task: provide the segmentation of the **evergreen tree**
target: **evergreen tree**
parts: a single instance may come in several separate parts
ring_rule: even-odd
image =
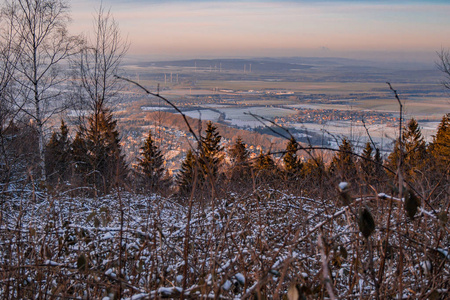
[[[254,167],[257,170],[264,171],[272,171],[274,170],[276,166],[274,161],[272,157],[271,156],[270,152],[264,154],[261,149],[259,156],[257,156],[255,160]]]
[[[375,169],[373,153],[373,149],[370,142],[367,142],[365,147],[361,155],[362,157],[359,161],[359,168],[362,173],[363,178],[364,178],[367,183],[370,183],[371,179],[373,178]]]
[[[249,153],[244,142],[242,141],[241,137],[238,136],[234,144],[230,147],[228,152],[229,154],[230,160],[233,166],[237,166],[248,165],[249,155]]]
[[[2,188],[7,188],[10,182],[27,182],[27,179],[39,178],[40,171],[39,158],[38,139],[36,133],[36,128],[31,124],[27,124],[24,122],[14,122],[12,119],[6,128],[0,128],[0,151],[1,155],[0,166],[0,183],[5,184]]]
[[[197,159],[192,150],[190,148],[187,153],[186,157],[182,163],[180,172],[176,176],[176,184],[178,185],[180,193],[183,195],[185,195],[191,192],[194,186],[195,176],[198,176],[197,167]]]
[[[305,184],[310,188],[307,188],[313,190],[313,187],[319,188],[325,181],[327,173],[324,161],[322,157],[318,156],[319,157],[310,158],[306,161],[302,169],[302,176],[305,180]]]
[[[379,148],[376,148],[375,151],[374,160],[376,168],[376,172],[375,172],[377,176],[382,173],[384,173],[384,170],[382,166],[383,160],[381,156],[381,154]]]
[[[376,148],[373,160],[374,160],[374,169],[375,167],[374,174],[374,178],[377,183],[380,184],[385,180],[386,173],[383,166],[383,160],[381,156],[380,149],[378,148]]]
[[[330,174],[335,176],[341,181],[353,182],[356,178],[356,167],[355,160],[353,154],[353,148],[350,142],[345,138],[344,138],[341,145],[339,147],[339,151],[335,155],[332,160],[330,167]]]
[[[448,193],[450,185],[450,173],[449,169],[450,163],[450,112],[449,114],[444,115],[438,127],[437,132],[428,148],[429,152],[428,155],[427,172],[427,181],[432,188],[434,197],[434,203],[437,205],[448,205]]]
[[[164,166],[164,158],[159,149],[156,145],[154,141],[150,130],[149,134],[144,144],[141,148],[141,157],[139,160],[139,170],[143,176],[144,180],[143,179],[144,188],[149,189],[152,191],[155,191],[162,188],[167,186],[167,179],[164,179],[164,175],[165,171]]]
[[[371,185],[378,184],[384,181],[384,177],[385,173],[383,169],[381,155],[379,150],[377,147],[374,152],[370,142],[367,142],[365,147],[358,162],[358,166],[362,177],[366,183]]]
[[[87,183],[84,176],[88,173],[89,167],[89,159],[87,154],[87,150],[86,143],[82,135],[83,135],[81,129],[79,128],[73,141],[71,146],[72,168],[72,180],[75,184],[80,185],[83,183]]]
[[[446,113],[448,114],[444,115],[438,127],[437,133],[433,138],[433,140],[429,148],[431,154],[436,163],[443,168],[446,168],[450,162],[450,113]]]
[[[234,184],[239,183],[245,183],[249,178],[250,180],[251,173],[249,159],[249,153],[245,145],[240,137],[238,137],[234,144],[230,147],[228,151],[231,165],[230,168],[230,179]]]
[[[268,183],[275,184],[276,182],[275,180],[278,176],[278,170],[275,162],[270,152],[264,154],[261,150],[259,155],[256,158],[253,165],[253,168],[256,172],[256,178],[263,183]]]
[[[403,160],[402,167],[403,173],[406,178],[412,179],[417,177],[417,170],[422,170],[426,164],[426,145],[417,122],[413,117],[408,123],[402,134]],[[400,146],[398,140],[394,147],[394,151],[388,156],[388,166],[392,171],[397,171],[400,159]]]
[[[79,175],[84,176],[86,182],[94,187],[95,192],[102,192],[107,193],[113,188],[124,183],[127,175],[128,171],[124,156],[122,153],[120,144],[119,133],[116,128],[117,126],[117,121],[113,119],[112,113],[105,109],[98,109],[94,114],[88,117],[88,121],[87,128],[80,126],[73,146],[75,162],[78,167],[74,169]]]
[[[70,144],[68,134],[69,131],[68,128],[63,120],[61,120],[60,132],[53,132],[52,136],[47,145],[46,146],[46,169],[47,179],[50,184],[54,184],[60,182],[68,180],[70,175],[71,153]]]
[[[297,155],[298,147],[296,140],[292,137],[289,141],[286,147],[286,151],[284,156],[283,158],[285,171],[288,179],[297,179],[301,172],[303,165],[300,159]]]
[[[210,120],[207,124],[206,133],[205,137],[201,137],[199,148],[199,157],[198,161],[201,168],[202,173],[200,178],[203,183],[207,182],[209,177],[211,177],[213,183],[218,180],[218,173],[220,165],[223,160],[223,148],[220,144],[222,138],[217,131],[217,127],[213,125],[213,124]]]

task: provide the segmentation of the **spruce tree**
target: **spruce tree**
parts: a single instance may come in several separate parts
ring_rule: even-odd
[[[330,174],[335,176],[340,181],[345,181],[350,182],[355,181],[356,177],[356,166],[354,157],[353,152],[353,148],[350,142],[345,138],[344,138],[341,145],[339,146],[339,150],[334,156],[330,165]]]
[[[6,188],[10,182],[25,182],[29,179],[35,178],[39,178],[40,171],[39,158],[38,139],[36,133],[36,128],[31,124],[27,124],[11,120],[7,128],[0,128],[0,150],[1,154],[0,169],[0,183],[7,183],[3,186]]]
[[[446,168],[450,162],[450,112],[449,114],[444,115],[438,127],[437,133],[433,138],[433,140],[429,147],[432,157],[437,164],[443,168]]]
[[[249,159],[250,155],[245,144],[239,136],[233,145],[229,148],[228,152],[231,164],[230,169],[230,180],[234,183],[244,183],[250,179],[251,172],[250,167]]]
[[[305,163],[302,169],[302,175],[308,182],[312,184],[316,184],[322,182],[323,182],[324,179],[326,175],[326,171],[325,164],[322,158],[323,157],[316,157],[312,158],[309,158]]]
[[[257,179],[263,183],[270,183],[274,184],[275,180],[278,176],[278,170],[276,164],[269,151],[268,153],[263,153],[261,150],[259,155],[255,159],[252,167],[255,171],[256,175],[256,179]]]
[[[435,200],[442,201],[442,203],[448,202],[448,192],[450,184],[450,173],[449,169],[450,165],[450,113],[445,115],[444,115],[438,127],[437,132],[429,146],[429,151],[427,167],[428,174],[427,175],[427,180],[433,188],[434,195],[436,195]]]
[[[254,164],[254,168],[261,171],[263,170],[267,171],[271,171],[275,169],[276,166],[274,161],[272,157],[271,156],[270,152],[266,153],[263,153],[262,150],[261,150],[259,155],[256,158]]]
[[[298,147],[296,140],[292,137],[287,144],[285,154],[283,158],[284,164],[285,172],[287,176],[287,179],[297,179],[299,175],[300,176],[303,165],[300,159],[297,155]]]
[[[100,108],[95,113],[88,117],[87,128],[80,126],[73,146],[76,153],[75,158],[76,164],[80,164],[80,168],[75,169],[79,175],[84,176],[86,182],[94,187],[95,193],[107,193],[113,188],[122,185],[125,181],[128,172],[128,168],[121,150],[119,135],[117,128],[117,121],[113,119],[112,113],[106,109]]]
[[[210,120],[207,124],[206,133],[205,137],[201,137],[199,147],[199,157],[198,161],[201,168],[202,173],[200,178],[203,183],[210,181],[209,178],[211,178],[213,184],[218,180],[218,174],[220,165],[223,160],[223,148],[220,144],[222,138],[218,132],[217,127],[213,125],[213,124]]]
[[[249,153],[245,144],[242,140],[241,137],[238,136],[234,144],[230,147],[228,152],[230,160],[233,166],[237,166],[248,165],[249,155]]]
[[[179,191],[183,196],[191,192],[194,186],[195,176],[198,176],[197,159],[192,150],[190,148],[187,153],[186,157],[182,163],[181,168],[175,179],[179,189]]]
[[[373,153],[373,149],[370,142],[367,142],[365,147],[361,155],[362,158],[359,159],[359,168],[362,173],[363,178],[364,178],[367,183],[370,183],[371,179],[373,178],[375,169]]]
[[[153,139],[151,131],[149,131],[149,134],[144,144],[141,148],[141,157],[138,164],[139,170],[143,177],[143,181],[144,189],[148,189],[151,191],[155,191],[161,189],[167,185],[167,180],[168,179],[164,180],[165,171],[164,166],[164,160],[163,156],[161,152],[155,143]]]
[[[379,177],[385,174],[383,167],[383,160],[381,156],[381,153],[379,148],[377,148],[376,147],[374,156],[375,168],[375,176],[378,177]]]
[[[88,172],[89,168],[89,158],[87,152],[86,142],[84,138],[82,133],[81,128],[79,128],[74,139],[73,139],[71,147],[72,167],[72,180],[74,184],[78,185],[87,184],[87,181],[85,177]]]
[[[367,142],[366,145],[361,154],[361,158],[358,160],[358,164],[359,170],[363,179],[364,179],[365,183],[377,187],[385,180],[385,173],[383,168],[382,159],[379,148],[375,148],[375,152],[370,142]]]
[[[404,130],[401,138],[403,151],[402,168],[403,173],[406,179],[412,179],[416,178],[418,173],[415,171],[423,170],[426,164],[427,153],[426,152],[426,145],[418,124],[416,120],[413,118],[408,123]],[[394,147],[394,151],[389,155],[387,164],[391,170],[396,171],[400,160],[400,146],[398,140]]]
[[[47,179],[49,184],[54,184],[58,183],[63,182],[69,179],[71,160],[72,162],[70,144],[68,134],[69,131],[67,126],[63,120],[61,120],[60,132],[53,132],[52,136],[46,146],[46,169]]]

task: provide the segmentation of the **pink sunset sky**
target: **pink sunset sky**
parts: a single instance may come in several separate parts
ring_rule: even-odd
[[[123,36],[128,38],[130,45],[129,55],[153,59],[215,57],[294,56],[335,56],[356,58],[396,60],[400,59],[426,61],[436,58],[436,51],[450,47],[450,2],[446,1],[181,1],[103,0],[103,6],[110,10],[119,24]],[[72,22],[70,28],[73,33],[89,32],[92,28],[92,21],[101,1],[71,0]]]

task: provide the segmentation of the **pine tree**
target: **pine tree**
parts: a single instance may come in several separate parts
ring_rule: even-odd
[[[438,127],[437,133],[433,138],[433,140],[429,148],[431,154],[436,163],[441,167],[446,168],[450,162],[450,112],[449,114],[444,115]]]
[[[295,139],[292,137],[289,141],[286,147],[286,151],[284,156],[283,158],[285,171],[288,179],[297,179],[299,175],[300,176],[303,165],[300,159],[297,155],[298,145]]]
[[[0,128],[0,150],[1,154],[0,169],[0,183],[6,183],[3,187],[7,187],[10,182],[26,182],[26,179],[39,178],[40,171],[39,158],[38,139],[36,133],[36,128],[32,124],[28,124],[11,120],[7,128]]]
[[[381,155],[379,150],[377,147],[374,151],[370,142],[367,142],[365,147],[361,155],[361,157],[358,161],[358,166],[362,177],[367,184],[373,185],[377,186],[384,181],[385,177],[385,173],[383,168]]]
[[[238,136],[234,144],[230,147],[228,152],[229,154],[230,160],[233,166],[237,166],[248,165],[249,153],[244,142],[242,141],[241,137]]]
[[[275,179],[277,178],[278,174],[278,170],[274,160],[269,152],[264,154],[261,149],[260,153],[254,161],[253,168],[256,172],[256,179],[260,180],[263,183],[275,183]]]
[[[71,160],[72,162],[70,144],[68,134],[69,131],[68,128],[63,120],[61,120],[60,132],[53,132],[52,136],[47,145],[46,146],[46,169],[47,179],[50,184],[54,184],[59,182],[63,182],[69,179]]]
[[[83,135],[79,128],[73,141],[71,147],[72,169],[72,180],[76,185],[80,185],[83,183],[87,183],[84,176],[88,173],[89,167],[89,158],[87,152],[87,148],[85,140],[82,135]]]
[[[231,164],[230,169],[230,180],[234,183],[245,183],[250,177],[251,173],[249,159],[250,155],[245,145],[240,137],[238,137],[233,145],[229,149],[228,151]]]
[[[311,188],[315,186],[315,187],[319,187],[325,180],[327,173],[324,161],[322,157],[318,156],[319,157],[310,158],[306,161],[302,169],[302,176],[305,180],[307,185]]]
[[[381,156],[380,150],[381,149],[377,148],[375,150],[374,160],[375,164],[375,175],[376,177],[380,177],[385,174],[383,167],[383,160]]]
[[[339,150],[333,158],[330,167],[330,173],[338,178],[338,180],[342,181],[353,182],[356,178],[356,167],[355,160],[353,154],[353,148],[350,142],[345,138],[344,138],[341,145],[339,146]]]
[[[262,150],[261,150],[259,155],[256,157],[254,165],[254,168],[258,170],[266,170],[270,171],[275,169],[275,163],[272,157],[271,156],[270,152],[268,153],[263,153]]]
[[[445,115],[444,115],[438,127],[437,132],[429,146],[429,151],[427,167],[427,180],[433,188],[436,203],[437,205],[440,200],[444,206],[448,201],[448,192],[450,184],[450,173],[449,169],[450,165],[450,113]]]
[[[371,179],[373,178],[375,169],[373,153],[373,149],[370,142],[367,142],[365,147],[361,155],[362,157],[359,161],[359,169],[361,170],[363,178],[364,178],[367,183],[370,183]]]
[[[75,158],[80,167],[74,169],[78,172],[84,172],[78,175],[83,175],[87,183],[93,186],[95,192],[108,193],[111,189],[124,183],[128,172],[128,168],[121,150],[119,135],[117,128],[117,121],[113,119],[112,113],[106,109],[98,109],[94,114],[88,117],[88,123],[86,128],[80,126],[73,146],[76,153]]]
[[[185,195],[191,192],[194,186],[195,176],[198,176],[197,159],[192,150],[190,148],[187,153],[186,157],[182,163],[181,168],[179,172],[176,176],[176,182],[179,188],[180,194]]]
[[[152,136],[151,131],[149,131],[149,135],[144,144],[141,148],[141,157],[138,164],[140,173],[143,175],[144,181],[143,179],[144,188],[151,191],[155,191],[162,188],[167,186],[167,179],[164,179],[165,172],[164,165],[164,160],[163,156],[161,152],[155,143]]]
[[[421,170],[425,167],[427,155],[426,150],[426,145],[417,122],[413,117],[408,123],[402,134],[403,160],[402,167],[403,173],[406,179],[412,179],[417,177],[417,170]],[[394,151],[389,155],[387,164],[391,170],[396,171],[400,160],[400,146],[398,140],[394,147]]]
[[[220,165],[223,160],[223,148],[220,144],[222,138],[217,131],[217,127],[213,125],[213,124],[210,120],[207,124],[206,133],[205,137],[201,137],[199,148],[199,157],[198,161],[201,168],[201,182],[205,183],[209,181],[210,177],[214,184],[218,179],[218,175]]]

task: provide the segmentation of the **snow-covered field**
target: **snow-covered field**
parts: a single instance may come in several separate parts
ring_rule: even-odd
[[[198,110],[193,110],[185,111],[184,114],[189,117],[203,120],[207,120],[215,122],[219,121],[220,113],[217,112],[212,110],[206,109],[200,109]]]
[[[224,117],[224,121],[234,126],[255,128],[256,127],[263,127],[266,122],[269,125],[268,121],[263,123],[255,118],[252,114],[271,120],[275,117],[280,117],[295,114],[295,111],[288,109],[273,107],[249,107],[239,108],[215,105],[205,106],[206,107],[210,107],[215,109],[202,108],[197,110],[189,110],[184,112],[185,115],[193,118],[217,122],[222,114]]]
[[[144,106],[140,108],[142,109],[140,110],[145,111],[167,111],[172,109],[168,107],[151,106]]]

